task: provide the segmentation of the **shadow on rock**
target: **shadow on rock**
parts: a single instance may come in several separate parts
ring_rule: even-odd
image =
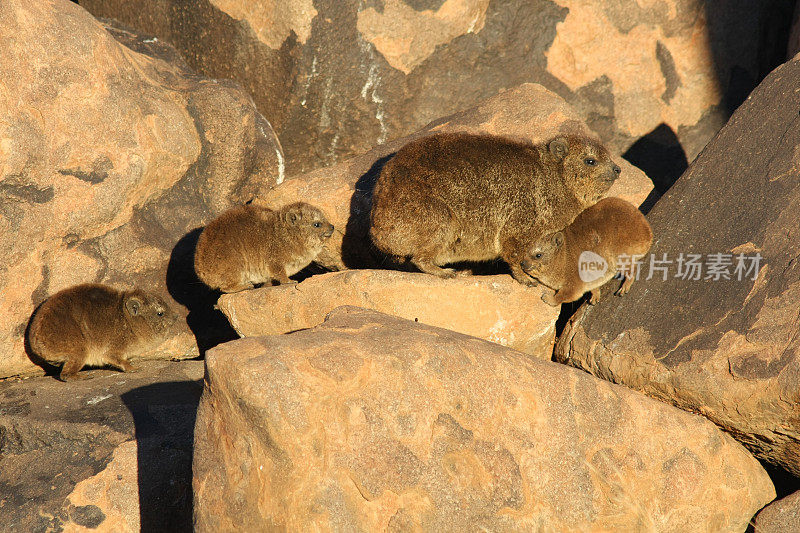
[[[221,312],[214,308],[221,292],[212,290],[199,280],[194,269],[194,255],[197,241],[203,228],[196,228],[182,237],[172,250],[167,270],[167,287],[171,296],[188,310],[187,323],[196,338],[200,354],[204,356],[207,350],[221,343],[236,339],[238,335]]]
[[[202,380],[157,383],[134,389],[121,395],[122,400],[131,413],[134,421],[137,450],[139,503],[142,532],[166,531],[173,532],[192,531],[193,512],[192,481],[192,466],[194,427],[198,403],[202,390]]]
[[[378,251],[372,244],[369,235],[370,213],[374,188],[377,180],[384,166],[395,154],[394,152],[375,161],[371,167],[357,180],[350,204],[350,213],[345,230],[342,243],[342,260],[347,268],[368,268],[387,265],[394,269],[394,263],[392,259]]]
[[[643,213],[647,213],[657,199],[661,197],[678,179],[688,167],[688,162],[686,154],[675,132],[668,126],[662,123],[648,134],[640,138],[623,154],[623,158],[646,173],[653,182],[655,188],[639,208]]]

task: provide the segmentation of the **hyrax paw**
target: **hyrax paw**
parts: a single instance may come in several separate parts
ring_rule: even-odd
[[[545,293],[543,293],[541,298],[543,302],[544,302],[549,305],[555,307],[555,306],[559,306],[560,304],[555,297],[555,294]]]

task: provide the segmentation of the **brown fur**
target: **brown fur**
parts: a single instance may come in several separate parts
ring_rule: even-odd
[[[516,280],[529,285],[536,283],[520,269],[520,261],[532,242],[546,233],[566,226],[580,211],[597,201],[609,188],[620,172],[604,147],[589,139],[573,136],[561,136],[539,146],[502,138],[459,133],[438,134],[413,141],[403,147],[383,168],[375,186],[371,215],[371,237],[379,250],[392,256],[408,259],[422,271],[442,277],[453,277],[454,270],[440,268],[445,264],[463,261],[483,261],[501,258],[508,263]]]
[[[306,203],[299,202],[287,205],[276,211],[257,205],[245,205],[230,209],[208,224],[199,237],[195,255],[195,269],[199,278],[210,287],[227,293],[236,292],[252,288],[257,284],[269,282],[290,283],[289,277],[308,265],[322,249],[324,243],[332,234],[334,228],[319,209]]]
[[[35,313],[28,332],[28,339],[32,352],[50,363],[63,363],[59,378],[64,381],[78,377],[77,372],[86,365],[95,366],[109,365],[125,371],[132,371],[130,359],[156,346],[165,339],[171,326],[178,317],[161,298],[138,289],[123,291],[101,284],[82,284],[62,290],[46,300]]]
[[[618,198],[605,198],[580,213],[571,224],[561,231],[545,236],[532,246],[527,258],[520,264],[523,270],[556,293],[543,295],[542,300],[553,306],[578,300],[587,290],[592,292],[590,304],[599,301],[599,287],[612,279],[619,270],[618,259],[620,255],[643,256],[650,248],[653,236],[649,223],[635,206]],[[602,277],[587,283],[580,279],[579,258],[583,251],[591,251],[605,259],[609,268]],[[616,294],[623,295],[629,290],[636,276],[634,262],[628,261],[626,265],[625,280]]]

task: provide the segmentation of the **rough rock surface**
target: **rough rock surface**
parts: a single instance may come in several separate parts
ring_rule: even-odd
[[[283,285],[223,295],[217,304],[240,336],[275,335],[312,327],[321,323],[329,312],[340,305],[351,305],[370,309],[421,323],[451,330],[485,339],[545,359],[551,359],[558,309],[541,302],[542,289],[523,286],[508,275],[488,276],[465,276],[444,280],[427,274],[382,270],[355,270],[313,276],[296,285]]]
[[[651,252],[653,259],[673,261],[665,270],[650,269],[649,260],[640,279],[623,299],[607,298],[596,306],[580,309],[558,340],[557,359],[694,412],[702,413],[744,443],[759,457],[800,475],[800,327],[797,316],[800,299],[800,234],[796,220],[800,207],[800,96],[796,81],[800,75],[800,58],[777,68],[753,93],[687,171],[647,215],[655,236]],[[700,279],[694,280],[686,264],[682,277],[677,277],[679,254],[699,254]],[[741,253],[745,269],[754,267],[753,256],[761,255],[759,274],[737,270]]]
[[[800,531],[800,492],[796,492],[772,503],[759,512],[754,521],[754,533],[787,533]]]
[[[191,309],[196,288],[187,256],[192,236],[183,237],[234,202],[246,200],[277,180],[280,148],[266,121],[258,114],[249,97],[231,82],[217,82],[191,73],[168,46],[117,28],[109,31],[83,9],[67,0],[4,0],[0,5],[0,80],[0,255],[0,377],[41,371],[25,356],[23,337],[31,311],[51,293],[80,282],[102,282],[121,287],[136,285],[174,297]],[[195,340],[187,333],[185,343],[161,357],[196,356]]]
[[[103,531],[110,532],[167,531],[191,531],[192,496],[191,485],[192,434],[204,367],[201,361],[166,362],[151,361],[143,364],[140,372],[125,375],[105,370],[92,371],[93,379],[67,383],[46,377],[0,381],[0,529],[7,531]]]
[[[413,135],[377,146],[365,154],[353,158],[333,167],[322,169],[287,180],[258,200],[269,206],[277,207],[301,198],[320,207],[337,229],[315,262],[331,269],[374,267],[378,265],[369,250],[371,245],[367,232],[372,189],[382,167],[396,151],[410,140],[433,132],[446,131],[464,131],[507,136],[534,142],[543,142],[562,133],[577,133],[591,136],[595,135],[581,122],[576,112],[559,96],[536,84],[523,84],[484,101],[474,108],[440,119]],[[615,160],[622,168],[621,176],[607,195],[621,197],[636,205],[641,205],[653,190],[653,184],[642,172],[616,155]]]
[[[383,142],[412,133],[436,118],[465,109],[502,90],[526,82],[538,82],[566,99],[595,130],[618,151],[623,151],[636,139],[665,124],[691,160],[722,125],[729,114],[766,73],[783,60],[792,2],[773,0],[754,2],[706,2],[702,0],[664,0],[643,2],[594,0],[297,0],[291,2],[238,0],[79,0],[96,16],[115,18],[174,44],[192,67],[209,77],[235,79],[253,95],[260,110],[275,126],[285,149],[290,175],[331,164]]]
[[[540,360],[476,338],[353,307],[341,307],[322,326],[286,335],[240,339],[210,349],[206,359],[206,380],[197,415],[193,476],[195,529],[199,532],[285,530],[398,531],[743,531],[754,512],[775,496],[774,488],[760,464],[738,443],[705,419],[564,366]]]

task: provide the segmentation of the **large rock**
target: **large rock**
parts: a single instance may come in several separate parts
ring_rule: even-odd
[[[168,362],[145,362],[136,374],[122,374],[105,370],[92,371],[93,379],[62,383],[48,376],[0,383],[0,528],[4,531],[96,531],[100,532],[191,531],[191,468],[193,427],[204,369],[201,361]]]
[[[774,502],[769,505],[759,512],[754,521],[753,533],[783,533],[796,532],[800,531],[800,491],[799,491]]]
[[[283,285],[224,295],[219,299],[218,306],[240,336],[275,335],[312,327],[321,323],[329,312],[340,305],[353,305],[482,338],[545,359],[551,359],[556,326],[559,310],[544,303],[541,299],[543,289],[523,286],[508,275],[459,277],[445,280],[427,274],[380,270],[354,270],[313,276],[296,285]]]
[[[372,192],[376,179],[383,165],[398,149],[411,140],[433,132],[456,131],[508,136],[534,142],[543,142],[562,133],[576,133],[594,137],[593,132],[581,122],[577,113],[559,96],[536,84],[523,84],[485,101],[473,108],[436,121],[413,135],[377,146],[368,152],[337,165],[289,179],[258,200],[266,205],[277,207],[301,198],[322,208],[337,229],[316,261],[328,269],[376,267],[380,265],[370,252],[371,244],[367,235]],[[614,159],[622,168],[621,176],[608,193],[609,196],[619,196],[638,206],[653,192],[653,184],[641,171],[626,162],[618,155]]]
[[[191,66],[209,77],[237,79],[254,97],[259,108],[275,126],[284,147],[291,175],[331,164],[383,142],[413,133],[436,118],[465,109],[504,89],[528,82],[540,83],[565,98],[596,131],[618,151],[665,123],[691,160],[762,77],[783,60],[792,4],[784,0],[753,2],[708,2],[701,0],[664,0],[646,3],[614,0],[296,0],[292,2],[231,0],[79,0],[96,16],[115,18],[176,45]]]
[[[452,332],[353,307],[335,310],[322,326],[286,335],[240,339],[209,350],[206,360],[206,380],[197,415],[193,474],[195,529],[199,532],[242,530],[433,531],[743,531],[754,512],[774,497],[774,488],[762,467],[745,449],[706,420],[562,365],[533,359],[509,348]]]
[[[800,58],[777,68],[753,93],[664,198],[660,199],[648,216],[655,238],[651,253],[654,259],[674,261],[666,271],[645,268],[641,279],[623,299],[607,298],[598,305],[581,309],[558,340],[556,358],[599,376],[631,387],[685,409],[705,415],[749,447],[759,457],[800,475],[800,327],[797,316],[800,303],[800,237],[797,221],[800,210],[800,125],[797,80],[800,76]],[[702,270],[699,281],[677,277],[679,254],[699,254]],[[755,267],[752,257],[761,254],[759,274],[737,271],[740,253],[746,268]],[[729,275],[729,281],[715,274],[714,263]]]
[[[192,278],[189,243],[175,249],[184,236],[235,202],[247,200],[279,178],[280,148],[266,121],[258,114],[249,97],[232,83],[205,79],[190,72],[170,47],[116,28],[109,31],[79,6],[67,0],[4,0],[0,5],[0,79],[4,80],[0,101],[0,257],[0,377],[41,372],[26,356],[22,339],[31,313],[48,295],[80,282],[103,282],[122,287],[136,285],[174,297],[190,307],[201,285]],[[184,341],[161,353],[160,357],[197,356],[197,347],[184,322]]]

